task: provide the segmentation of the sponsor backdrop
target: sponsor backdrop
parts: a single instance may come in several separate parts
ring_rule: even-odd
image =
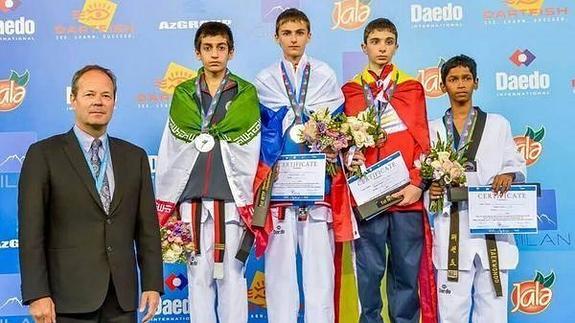
[[[570,122],[575,114],[569,107],[575,106],[575,67],[573,63],[575,2],[566,0],[490,0],[482,1],[442,0],[376,1],[362,0],[320,1],[286,0],[220,1],[206,0],[135,1],[84,0],[59,1],[0,0],[0,224],[0,322],[23,322],[29,320],[19,292],[17,221],[17,183],[22,162],[30,143],[70,129],[74,115],[68,101],[70,80],[74,71],[86,64],[97,63],[111,68],[119,78],[117,105],[110,133],[146,148],[153,171],[161,133],[174,87],[180,82],[194,76],[199,64],[194,55],[193,38],[198,26],[208,20],[220,21],[232,26],[236,41],[236,54],[230,69],[250,80],[260,70],[279,57],[280,49],[273,40],[275,18],[286,7],[299,7],[310,15],[313,36],[308,53],[330,63],[341,82],[352,77],[366,62],[360,48],[363,28],[368,20],[383,16],[390,17],[398,25],[400,47],[394,62],[423,83],[428,99],[429,118],[439,117],[448,105],[447,98],[440,92],[438,68],[446,58],[462,53],[473,56],[478,61],[480,83],[475,102],[487,111],[500,113],[510,119],[516,143],[528,162],[529,181],[542,182],[542,196],[539,202],[540,230],[538,234],[516,236],[521,253],[519,268],[512,272],[509,287],[509,322],[570,322],[575,313],[572,303],[575,265],[575,206],[572,202],[572,186],[575,181],[570,159],[575,157],[575,146],[569,143],[575,132]],[[186,269],[177,265],[165,265],[166,292],[155,321],[189,321]],[[250,259],[246,272],[249,288],[250,322],[266,322],[264,284],[261,261]],[[342,322],[353,322],[357,311],[353,295],[341,303],[345,312]],[[348,276],[344,284],[352,285]]]

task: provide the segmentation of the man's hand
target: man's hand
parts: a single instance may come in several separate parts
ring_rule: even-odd
[[[29,309],[30,314],[33,318],[36,323],[56,323],[56,318],[55,305],[50,297],[44,297],[34,301],[30,304]]]
[[[429,192],[429,196],[431,200],[437,200],[443,198],[444,194],[444,189],[438,182],[434,181],[433,181],[430,187]]]
[[[350,165],[348,165],[348,161],[350,157],[350,151],[346,152],[344,158],[343,163],[344,161],[345,167],[349,170],[353,170],[357,169],[355,168],[364,164],[366,159],[363,153],[359,150],[355,150],[354,154],[353,155],[352,160]]]
[[[405,187],[399,191],[393,194],[392,193],[392,197],[396,197],[403,196],[403,200],[396,205],[398,206],[404,206],[412,204],[416,202],[420,199],[422,192],[421,188],[418,187],[412,184],[409,184],[409,185]]]
[[[326,154],[326,160],[329,162],[334,163],[337,161],[337,157],[338,155],[333,149],[329,148],[328,148],[322,152]]]
[[[514,177],[515,176],[511,173],[507,173],[503,174],[500,174],[496,176],[495,177],[492,184],[492,192],[501,195],[505,194],[509,189],[513,181]]]
[[[144,291],[141,296],[139,311],[142,312],[147,309],[146,314],[141,321],[145,323],[150,321],[154,316],[157,310],[160,300],[160,294],[156,291]]]

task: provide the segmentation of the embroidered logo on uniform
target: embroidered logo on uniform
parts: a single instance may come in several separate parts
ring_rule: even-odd
[[[281,225],[278,225],[274,228],[273,233],[276,234],[285,234],[285,230],[283,229]]]
[[[439,288],[438,292],[441,294],[444,294],[449,295],[453,292],[449,289],[448,289],[446,284],[442,284]]]

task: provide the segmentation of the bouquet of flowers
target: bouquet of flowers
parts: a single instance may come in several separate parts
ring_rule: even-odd
[[[190,224],[182,221],[173,216],[160,228],[162,252],[163,261],[167,263],[187,263],[194,250]]]
[[[349,117],[345,117],[341,125],[341,131],[347,135],[349,146],[355,146],[355,149],[364,150],[369,147],[375,147],[380,140],[384,140],[386,138],[386,134],[377,121],[376,117],[376,113],[374,109],[370,108],[360,112],[357,116]],[[356,175],[360,176],[364,173],[365,167],[359,167],[354,171]]]
[[[414,162],[416,168],[419,169],[422,179],[437,182],[443,188],[450,186],[463,186],[466,182],[465,168],[463,166],[466,161],[465,154],[467,147],[465,146],[457,151],[453,150],[453,141],[451,138],[446,141],[442,140],[438,132],[437,136],[438,140],[431,148],[429,154],[425,155],[422,154],[419,159]],[[430,212],[442,212],[444,200],[441,198],[430,202]]]
[[[341,115],[333,116],[331,114],[327,108],[321,108],[312,113],[308,121],[303,125],[303,129],[299,134],[301,141],[305,142],[310,149],[311,152],[323,152],[330,150],[337,153],[343,149],[348,147],[348,137],[341,129]],[[328,161],[326,171],[332,176],[334,176],[336,172],[336,168],[335,161]]]

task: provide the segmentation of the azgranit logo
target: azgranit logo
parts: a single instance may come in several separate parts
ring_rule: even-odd
[[[445,62],[444,58],[440,58],[438,64],[435,66],[426,67],[419,70],[417,76],[417,80],[422,84],[427,98],[438,98],[446,94],[441,90],[441,67]]]
[[[23,102],[27,92],[26,87],[28,83],[30,74],[27,70],[21,75],[14,71],[12,71],[8,79],[0,80],[0,112],[4,112],[11,111],[19,107]]]
[[[332,21],[333,23],[332,30],[339,29],[350,31],[358,29],[367,21],[371,13],[371,8],[370,6],[371,0],[343,0],[334,2],[334,8],[332,12]]]
[[[546,310],[552,301],[553,293],[551,289],[555,281],[555,274],[552,270],[549,275],[545,276],[537,270],[536,276],[533,280],[529,280],[513,284],[513,289],[511,295],[511,299],[513,306],[512,313],[519,312],[526,314],[538,314]]]

